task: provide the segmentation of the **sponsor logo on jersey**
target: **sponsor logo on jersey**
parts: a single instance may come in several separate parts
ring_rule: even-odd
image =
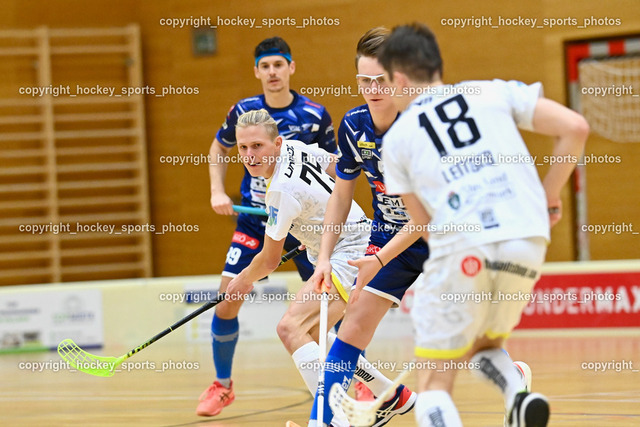
[[[287,149],[287,153],[289,161],[288,165],[287,166],[287,170],[284,175],[288,178],[292,178],[291,177],[294,171],[294,167],[293,162],[295,159],[295,153],[293,148],[290,144],[286,146]]]
[[[293,133],[299,133],[302,131],[302,127],[300,126],[292,125],[288,125],[289,131]]]
[[[460,205],[460,200],[459,195],[453,192],[450,192],[448,196],[448,203],[451,208],[455,210],[459,209]]]
[[[359,171],[361,169],[358,167],[353,169],[347,168],[345,168],[341,171],[346,174],[351,174]]]
[[[484,229],[488,229],[492,228],[499,227],[499,223],[495,218],[494,212],[493,209],[486,209],[488,210],[481,211],[480,214],[482,225]]]
[[[276,225],[278,212],[279,210],[272,206],[268,206],[268,217],[267,226],[271,226]]]
[[[253,238],[242,232],[236,231],[233,236],[232,241],[233,243],[237,243],[251,249],[255,249],[259,247],[259,242],[257,239]]]
[[[461,266],[461,270],[463,274],[469,277],[473,277],[477,275],[480,271],[482,267],[482,263],[477,257],[473,256],[466,256],[462,261]]]
[[[373,153],[371,150],[367,149],[363,149],[362,148],[361,153],[363,160],[371,160],[373,157]]]
[[[374,142],[363,141],[359,140],[356,145],[360,148],[375,149],[376,147],[376,143]]]

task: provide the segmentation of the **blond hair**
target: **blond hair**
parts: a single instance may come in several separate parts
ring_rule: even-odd
[[[236,128],[246,128],[252,126],[263,126],[265,129],[269,137],[273,140],[277,138],[279,134],[276,121],[273,119],[265,109],[260,109],[258,110],[252,110],[242,114],[239,117],[236,124]]]

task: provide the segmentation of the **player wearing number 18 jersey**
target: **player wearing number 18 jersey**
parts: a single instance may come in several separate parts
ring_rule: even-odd
[[[415,334],[415,353],[424,365],[437,368],[418,371],[420,393],[416,405],[416,417],[420,426],[457,427],[463,425],[451,397],[456,369],[441,369],[450,360],[470,360],[473,372],[498,387],[503,394],[506,412],[505,423],[510,426],[547,426],[550,406],[543,395],[525,390],[509,356],[501,350],[504,340],[518,323],[527,299],[513,296],[530,293],[539,276],[549,238],[549,227],[560,219],[560,192],[575,167],[574,163],[553,164],[541,183],[518,128],[524,129],[555,137],[554,154],[566,158],[580,158],[588,132],[586,121],[578,114],[542,96],[540,85],[497,80],[464,82],[457,85],[442,84],[442,62],[435,36],[425,25],[414,24],[395,28],[382,49],[380,61],[392,86],[399,95],[393,99],[403,114],[385,136],[383,160],[387,178],[387,192],[403,197],[413,221],[434,231],[426,233],[432,252],[424,267],[424,279],[416,284],[412,312]],[[459,302],[445,295],[482,294],[492,296],[491,300]]]

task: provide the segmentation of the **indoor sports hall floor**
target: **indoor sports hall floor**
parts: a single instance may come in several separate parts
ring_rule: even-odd
[[[213,372],[209,346],[203,344],[180,346],[157,343],[130,359],[130,372],[121,371],[109,378],[101,378],[57,368],[50,364],[40,373],[25,369],[37,362],[60,362],[56,353],[33,353],[0,356],[0,425],[5,426],[212,426],[283,426],[289,418],[304,426],[311,406],[311,398],[288,355],[278,341],[254,342],[239,342],[234,365],[236,401],[215,418],[201,418],[194,413],[199,394],[212,382]],[[551,426],[640,426],[640,332],[636,329],[610,330],[564,331],[553,334],[517,333],[509,342],[509,350],[513,358],[527,361],[533,372],[533,390],[547,394],[551,402]],[[478,381],[468,372],[462,372],[458,378],[454,395],[465,426],[499,426],[502,422],[501,396],[490,387]],[[369,359],[400,362],[411,360],[411,342],[403,341],[375,341],[368,350]],[[412,414],[394,418],[390,426],[415,426]],[[107,348],[91,352],[102,355],[117,355],[127,352],[126,348]],[[592,369],[595,362],[613,362],[597,373]],[[415,386],[415,378],[409,377],[408,386]]]

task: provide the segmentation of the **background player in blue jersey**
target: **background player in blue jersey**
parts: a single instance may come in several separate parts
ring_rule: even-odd
[[[328,364],[334,362],[339,369],[327,371],[325,377],[325,389],[330,390],[333,383],[338,382],[347,388],[354,373],[358,357],[370,342],[378,324],[390,307],[399,304],[405,292],[421,273],[423,264],[428,257],[429,252],[426,243],[416,234],[401,232],[402,227],[409,222],[409,217],[400,197],[384,195],[384,179],[381,163],[381,144],[383,136],[397,118],[398,111],[393,102],[383,77],[384,70],[375,57],[389,31],[380,27],[368,31],[358,42],[356,60],[358,88],[367,103],[349,111],[344,117],[339,128],[338,139],[341,156],[336,167],[337,177],[335,187],[329,202],[324,224],[342,224],[347,217],[349,202],[353,197],[356,185],[356,179],[363,170],[371,188],[373,199],[374,219],[367,254],[374,255],[396,235],[400,233],[402,237],[395,240],[407,248],[400,256],[388,262],[362,292],[355,290],[351,299],[359,299],[358,304],[350,303],[333,345],[326,360]],[[407,413],[414,405],[417,395],[401,385],[379,411],[375,426],[385,425],[394,415]],[[341,227],[327,227],[322,239],[322,245],[315,272],[310,280],[320,289],[320,282],[330,283],[331,264],[329,260],[338,236],[330,231]],[[325,398],[324,421],[328,426],[333,415]],[[310,419],[316,419],[316,402]]]
[[[262,82],[263,94],[241,100],[231,108],[210,149],[211,206],[216,213],[222,215],[233,215],[233,202],[225,192],[224,183],[230,151],[236,144],[235,125],[239,116],[247,111],[265,108],[277,122],[280,135],[288,139],[294,139],[309,144],[314,144],[331,153],[335,153],[337,149],[331,118],[324,107],[291,90],[289,81],[295,70],[295,64],[292,60],[290,48],[284,40],[277,36],[263,41],[255,48],[254,76]],[[243,301],[224,301],[218,305],[211,325],[213,356],[217,379],[201,396],[196,413],[203,416],[214,416],[234,400],[231,376],[232,359],[238,338],[239,329],[237,316]],[[260,217],[240,213],[236,230],[229,248],[220,286],[220,291],[226,290],[229,282],[249,264],[251,260],[262,248],[265,230],[265,224]],[[264,208],[266,185],[262,177],[253,177],[246,171],[241,185],[242,205]],[[294,259],[303,280],[307,280],[313,272],[313,268],[304,254]],[[291,236],[287,236],[285,250],[291,250],[300,243]]]

